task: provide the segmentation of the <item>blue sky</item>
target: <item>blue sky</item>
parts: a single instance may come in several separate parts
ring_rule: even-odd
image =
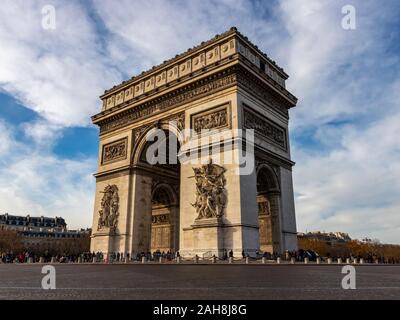
[[[287,88],[299,98],[298,106],[290,112],[290,134],[293,160],[297,163],[293,171],[296,200],[297,225],[300,231],[311,230],[344,231],[357,238],[366,236],[387,242],[400,243],[400,151],[398,138],[400,134],[399,72],[400,32],[400,3],[396,1],[318,1],[314,0],[260,1],[118,1],[16,1],[2,1],[0,12],[0,212],[65,217],[71,228],[91,226],[95,182],[92,175],[97,168],[98,129],[90,123],[90,116],[101,110],[99,96],[104,90],[234,26],[246,35],[290,74]],[[56,30],[45,30],[41,27],[42,9],[48,3],[56,8]],[[356,8],[356,30],[343,30],[341,9],[348,3]]]

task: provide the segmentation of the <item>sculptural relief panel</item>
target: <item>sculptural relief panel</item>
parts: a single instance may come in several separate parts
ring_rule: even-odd
[[[102,165],[108,164],[114,162],[126,159],[127,157],[128,138],[124,138],[117,141],[107,144],[103,146],[102,157]]]
[[[209,163],[198,168],[193,168],[196,187],[196,201],[191,205],[195,208],[198,215],[196,220],[200,220],[206,218],[219,218],[223,216],[226,203],[226,191],[225,187],[226,183],[225,176],[226,169],[220,165],[214,164],[210,161]]]
[[[231,104],[227,103],[221,106],[213,108],[209,111],[203,112],[198,113],[191,116],[191,128],[197,133],[201,133],[202,130],[215,130],[230,127],[230,105]]]
[[[98,225],[97,230],[108,228],[111,230],[115,230],[117,226],[118,222],[119,210],[119,202],[118,187],[115,185],[107,185],[102,193],[103,195],[101,202],[101,208],[99,211]]]
[[[243,127],[246,129],[254,129],[255,133],[263,136],[276,145],[280,147],[286,151],[287,149],[286,130],[271,120],[263,116],[258,114],[254,111],[250,111],[246,106],[243,110]]]

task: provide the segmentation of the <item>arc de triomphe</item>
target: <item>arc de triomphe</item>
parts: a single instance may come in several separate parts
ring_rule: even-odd
[[[286,72],[233,27],[226,32],[106,91],[101,97],[103,103],[101,112],[92,117],[92,122],[100,127],[100,143],[91,246],[92,251],[128,253],[132,256],[138,252],[179,251],[183,257],[221,255],[226,251],[233,250],[235,256],[241,256],[243,250],[252,256],[257,250],[279,253],[297,248],[296,227],[292,175],[288,129],[289,109],[296,105],[297,99],[285,89]],[[168,163],[154,163],[147,158],[152,144],[149,138],[153,132],[162,132],[164,136],[155,138],[178,142],[177,152],[169,148],[164,152]],[[250,165],[243,171],[242,155],[253,159],[254,168]],[[254,133],[254,138],[241,134],[242,130]],[[221,134],[230,137],[221,141]],[[170,161],[174,157],[178,156],[179,161]],[[156,151],[152,156],[161,157]]]

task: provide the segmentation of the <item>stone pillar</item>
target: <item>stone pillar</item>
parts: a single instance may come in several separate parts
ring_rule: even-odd
[[[360,264],[364,264],[364,259],[362,257],[360,260]]]
[[[266,262],[266,258],[264,257],[262,257],[262,263],[265,264]]]
[[[176,259],[176,263],[178,263],[178,265],[181,261],[181,260],[180,256],[177,256]]]
[[[304,264],[308,264],[309,262],[309,258],[305,257],[304,260]]]
[[[180,252],[183,257],[192,257],[196,254],[200,255],[210,252],[219,258],[223,257],[224,249],[233,251],[234,256],[240,256],[244,250],[249,256],[254,256],[259,248],[258,215],[257,199],[256,176],[255,171],[245,175],[240,174],[238,161],[224,162],[224,158],[228,153],[231,158],[238,157],[237,145],[233,150],[221,152],[221,161],[214,160],[211,165],[222,166],[225,170],[223,174],[224,179],[224,194],[226,198],[226,204],[220,218],[215,217],[198,219],[198,213],[192,205],[196,200],[196,180],[193,174],[193,168],[200,169],[209,162],[210,157],[201,155],[202,164],[192,164],[188,162],[181,162],[181,176],[180,223],[181,227],[180,240]]]
[[[316,263],[319,264],[320,264],[321,260],[318,256],[316,259]]]
[[[92,263],[96,263],[97,262],[97,258],[94,256],[92,259]]]
[[[295,258],[293,256],[291,259],[291,264],[295,264]]]
[[[296,226],[295,207],[292,176],[292,171],[289,169],[280,166],[280,170],[281,193],[280,197],[281,203],[281,225],[282,241],[281,250],[288,250],[290,251],[298,249],[297,242],[297,233]]]
[[[282,253],[283,251],[282,241],[283,241],[281,218],[281,212],[280,193],[274,192],[268,194],[268,196],[270,203],[271,208],[272,228],[272,241],[273,251],[278,253]]]
[[[342,263],[342,259],[340,258],[338,258],[337,261],[338,264],[341,264]]]
[[[350,258],[346,258],[346,264],[350,264],[351,262],[350,263]]]
[[[249,264],[249,257],[246,257],[245,259],[245,263],[248,264]]]
[[[229,264],[233,263],[233,257],[229,257],[228,259],[228,263],[231,263]]]
[[[277,259],[277,264],[280,264],[281,262],[281,258],[279,256]]]
[[[44,257],[40,257],[39,262],[39,263],[43,263],[41,264],[45,263]]]
[[[142,264],[146,263],[146,258],[144,255],[141,259]]]
[[[129,217],[131,218],[129,224],[132,228],[132,232],[130,240],[130,252],[147,252],[150,250],[151,240],[152,205],[152,177],[136,172],[131,176],[132,182],[131,199],[130,212]]]
[[[327,261],[328,264],[332,264],[332,258],[328,258]]]

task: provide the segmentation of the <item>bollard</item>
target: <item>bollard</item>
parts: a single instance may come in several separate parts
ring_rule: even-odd
[[[375,259],[375,264],[379,264],[379,260],[377,259]]]
[[[212,263],[216,263],[217,261],[217,259],[215,255],[213,255],[212,259]]]
[[[125,264],[129,263],[129,258],[125,257],[127,258],[124,258],[124,262]]]
[[[92,263],[96,263],[97,262],[97,258],[95,257],[92,258]]]
[[[360,264],[364,264],[364,259],[362,257],[360,260]]]
[[[331,264],[332,262],[332,258],[328,258],[327,261],[328,264]]]
[[[321,260],[318,256],[316,259],[316,263],[319,264],[320,264]]]
[[[338,264],[341,264],[342,263],[342,259],[340,258],[338,258],[337,261]]]
[[[228,259],[228,263],[231,263],[229,264],[233,263],[233,257],[229,257]]]
[[[293,256],[291,259],[291,264],[295,264],[295,258]]]
[[[159,263],[160,263],[164,262],[162,260],[162,256],[160,256],[159,259]]]
[[[142,264],[146,263],[146,258],[144,255],[141,260],[141,263],[144,263]]]
[[[31,263],[29,264],[33,263],[33,258],[31,257],[28,258],[28,263]]]
[[[306,257],[304,259],[304,264],[308,264],[309,263],[309,259],[310,258]]]
[[[245,259],[245,263],[248,264],[249,264],[249,257],[246,257]]]
[[[52,264],[57,262],[56,257],[52,257],[51,260],[51,262]]]
[[[358,261],[357,258],[354,258],[353,260],[353,264],[357,264]]]
[[[262,264],[265,264],[266,262],[266,258],[264,257],[262,257]]]
[[[181,260],[180,256],[177,256],[176,259],[176,263],[180,263],[180,259]]]
[[[280,264],[281,262],[281,258],[279,256],[277,259],[277,264]]]
[[[82,263],[82,257],[78,257],[78,263]]]
[[[346,264],[350,264],[350,258],[346,258]]]
[[[40,257],[39,262],[40,263],[45,263],[44,258],[45,257]]]

